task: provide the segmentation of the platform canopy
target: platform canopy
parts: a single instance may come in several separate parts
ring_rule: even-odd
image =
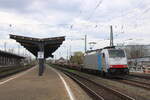
[[[43,46],[44,50],[44,58],[53,57],[52,53],[56,51],[58,49],[65,39],[65,38],[64,36],[60,37],[44,38],[35,38],[22,36],[14,35],[10,34],[10,38],[16,40],[18,42],[23,46],[35,56],[37,57],[38,55],[39,50],[40,52],[40,47],[41,43],[44,47]]]

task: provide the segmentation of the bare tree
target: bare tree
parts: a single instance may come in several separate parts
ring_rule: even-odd
[[[79,64],[82,64],[83,62],[83,58],[84,54],[83,53],[79,51],[80,52],[75,52],[73,56],[72,55],[70,59],[71,63]]]

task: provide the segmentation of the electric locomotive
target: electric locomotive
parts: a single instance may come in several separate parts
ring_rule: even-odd
[[[107,75],[112,76],[116,76],[125,75],[129,74],[129,70],[127,62],[127,58],[125,50],[121,49],[118,49],[113,46],[114,47],[106,47],[102,49],[94,50],[86,52],[84,58],[84,64],[83,69],[86,70],[100,73],[101,74],[104,76]]]

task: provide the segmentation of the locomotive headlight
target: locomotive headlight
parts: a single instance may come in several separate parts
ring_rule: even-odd
[[[113,65],[110,65],[110,68],[113,68]]]

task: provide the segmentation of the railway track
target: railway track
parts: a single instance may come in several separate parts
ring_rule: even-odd
[[[150,83],[147,83],[135,80],[131,79],[123,78],[123,80],[114,80],[116,81],[130,85],[142,88],[148,90],[150,90]]]
[[[130,74],[132,75],[128,75],[130,76],[139,78],[146,79],[150,80],[150,76],[146,76],[140,75]]]
[[[85,90],[86,90],[86,91],[93,99],[94,100],[135,100],[135,99],[125,94],[113,89],[103,85],[97,83],[91,80],[88,80],[90,79],[84,77],[71,72],[69,72],[65,70],[63,70],[59,68],[59,70],[60,70],[71,78],[75,81]],[[108,95],[109,93],[109,97]]]

